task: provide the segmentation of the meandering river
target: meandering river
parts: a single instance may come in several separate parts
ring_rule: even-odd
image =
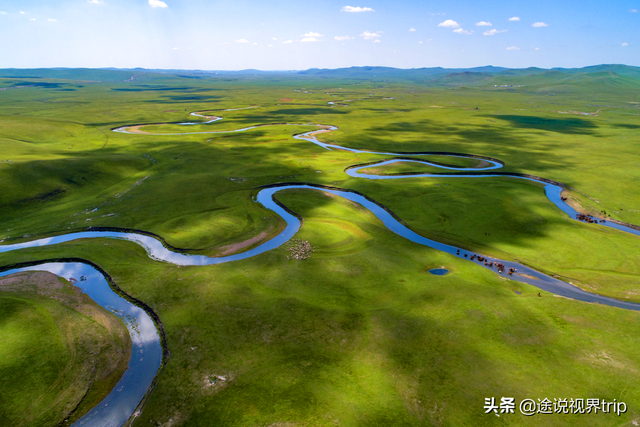
[[[373,214],[391,231],[415,243],[433,248],[499,273],[495,264],[502,264],[505,271],[516,270],[509,278],[561,296],[587,302],[593,302],[620,308],[640,311],[640,305],[590,293],[521,264],[480,255],[481,262],[477,254],[421,236],[402,224],[393,214],[371,199],[352,191],[309,184],[277,184],[260,189],[255,201],[280,216],[286,223],[285,229],[275,237],[250,250],[230,256],[212,257],[175,252],[165,247],[159,239],[146,234],[115,231],[85,231],[8,245],[0,245],[0,253],[35,247],[54,245],[79,239],[104,238],[127,240],[142,246],[152,259],[179,265],[211,265],[246,259],[281,246],[293,237],[300,228],[300,220],[281,206],[274,197],[278,192],[293,189],[304,189],[326,192],[359,204]],[[75,284],[100,305],[129,321],[125,322],[132,338],[132,354],[128,369],[118,384],[104,400],[73,425],[108,426],[121,426],[131,417],[149,389],[162,362],[162,349],[159,335],[149,313],[124,299],[111,289],[107,280],[102,273],[87,263],[67,262],[63,263],[48,263],[5,271],[0,276],[31,270],[45,270],[68,279],[87,278]],[[574,220],[579,214],[561,198],[562,186],[541,178],[511,174],[490,173],[504,166],[496,159],[482,158],[489,166],[476,168],[460,168],[432,163],[424,160],[392,159],[366,165],[354,166],[345,171],[349,176],[365,179],[395,179],[427,177],[473,178],[500,177],[530,180],[544,185],[545,192],[550,201]],[[457,173],[434,174],[378,175],[362,173],[362,169],[391,164],[398,162],[417,162]],[[318,145],[326,150],[346,150],[351,152],[406,157],[433,154],[455,157],[471,157],[463,154],[443,153],[400,153],[359,150],[320,142],[315,136],[316,130],[295,137]],[[259,127],[255,126],[229,131],[191,132],[155,134],[138,130],[142,125],[131,125],[113,129],[114,132],[154,135],[174,135],[241,132]],[[639,230],[609,221],[598,224],[640,236]],[[195,113],[190,113],[209,120],[205,122],[172,123],[186,126],[216,122],[223,118]],[[297,126],[315,126],[324,131],[336,130],[335,126],[302,124]]]
[[[147,312],[116,294],[110,287],[104,275],[90,264],[79,262],[48,262],[37,265],[0,272],[0,277],[20,272],[31,271],[47,271],[69,280],[73,279],[77,280],[76,285],[99,305],[123,319],[131,337],[132,351],[127,370],[109,395],[99,404],[77,421],[74,425],[81,426],[107,426],[111,427],[122,426],[131,416],[147,392],[162,362],[162,349],[158,332],[152,319]]]

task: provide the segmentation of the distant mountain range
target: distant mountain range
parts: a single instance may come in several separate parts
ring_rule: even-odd
[[[640,67],[617,64],[604,64],[580,68],[559,68],[545,69],[533,67],[520,69],[490,66],[467,68],[445,68],[439,67],[406,69],[373,66],[330,69],[319,69],[315,68],[302,71],[264,71],[251,69],[234,71],[155,69],[134,68],[130,69],[104,68],[98,69],[74,68],[6,69],[0,69],[0,78],[36,78],[63,79],[110,82],[125,81],[136,75],[147,74],[168,74],[179,77],[205,79],[218,77],[235,78],[276,78],[274,77],[333,79],[402,80],[439,85],[473,85],[504,84],[508,79],[510,84],[519,84],[517,79],[527,77],[527,83],[534,81],[550,83],[575,84],[586,79],[591,82],[616,79],[615,86],[625,85],[630,78],[634,87],[640,80]]]

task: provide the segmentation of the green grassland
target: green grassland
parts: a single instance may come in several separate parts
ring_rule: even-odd
[[[138,229],[160,235],[169,245],[212,256],[262,233],[267,238],[282,228],[282,220],[252,200],[260,186],[282,182],[306,182],[357,190],[389,208],[410,227],[424,236],[486,254],[519,261],[597,293],[640,303],[640,238],[600,226],[573,221],[547,200],[540,185],[513,178],[415,178],[379,181],[351,178],[343,172],[349,166],[384,160],[390,156],[331,151],[291,136],[314,129],[300,124],[336,125],[338,130],[317,135],[321,141],[353,148],[399,152],[455,152],[497,158],[506,164],[502,171],[535,175],[565,183],[573,200],[589,211],[604,211],[614,219],[640,225],[638,146],[640,106],[638,77],[609,72],[585,74],[547,72],[530,75],[455,76],[426,82],[314,78],[188,78],[146,73],[127,83],[45,79],[56,86],[17,87],[0,92],[0,240],[10,243],[100,226]],[[257,425],[622,425],[640,418],[640,399],[633,384],[638,383],[638,314],[564,299],[500,277],[477,266],[403,240],[358,207],[315,191],[293,191],[277,195],[280,201],[305,219],[297,238],[308,240],[316,249],[308,261],[287,260],[284,247],[240,262],[208,267],[176,267],[150,260],[141,248],[126,242],[81,241],[0,255],[0,265],[62,256],[87,258],[107,271],[124,291],[148,304],[160,317],[166,330],[171,357],[136,424]],[[616,398],[630,405],[625,416],[484,416],[484,397]],[[182,135],[136,135],[111,132],[114,127],[144,124],[144,133],[224,132],[260,124],[276,124],[238,133]],[[423,164],[367,168],[368,173],[444,172]],[[479,160],[424,155],[425,160],[467,167],[480,166]],[[189,126],[170,124],[205,120],[188,115],[195,110],[225,117],[221,122]],[[430,276],[426,270],[444,265],[452,273],[443,277]],[[14,77],[0,81],[0,86],[17,85]],[[248,106],[259,108],[223,112],[218,110]],[[229,382],[214,381],[215,375],[229,377]]]
[[[317,250],[308,261],[289,261],[283,248],[244,261],[208,267],[180,267],[154,262],[136,245],[126,242],[79,241],[54,248],[30,249],[14,256],[19,260],[46,257],[61,251],[70,256],[88,256],[108,270],[118,284],[145,301],[158,312],[166,330],[171,356],[137,424],[246,425],[408,425],[624,425],[639,417],[638,376],[638,313],[553,297],[532,287],[507,280],[467,262],[410,243],[385,229],[371,214],[344,201],[313,191],[290,191],[277,198],[305,217],[305,225],[297,237],[308,240]],[[589,396],[626,401],[631,407],[626,415],[544,416],[535,417],[483,415],[482,403],[488,396],[539,397]],[[452,272],[445,277],[431,276],[427,269],[444,266]],[[215,381],[215,376],[225,376],[226,382]]]
[[[2,400],[0,407],[0,424],[15,426],[36,426],[67,425],[77,419],[96,405],[111,391],[127,368],[131,351],[131,343],[128,331],[119,319],[99,306],[84,294],[78,293],[70,283],[49,273],[20,273],[0,279],[0,393]]]

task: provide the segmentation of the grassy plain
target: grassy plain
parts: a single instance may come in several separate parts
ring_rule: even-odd
[[[486,80],[452,84],[320,79],[189,79],[163,75],[144,74],[127,83],[50,82],[60,86],[20,88],[0,92],[0,183],[0,238],[6,243],[100,226],[134,228],[158,234],[173,246],[211,255],[263,232],[274,233],[282,221],[251,200],[259,186],[281,182],[307,182],[357,190],[390,208],[414,230],[436,240],[521,262],[602,294],[640,303],[640,238],[571,220],[546,199],[541,186],[512,178],[463,179],[443,177],[377,181],[351,178],[343,170],[351,165],[383,160],[389,156],[332,151],[290,137],[310,128],[291,124],[332,124],[340,129],[319,135],[322,141],[354,148],[404,152],[433,151],[458,152],[497,158],[505,163],[504,171],[532,174],[565,183],[585,209],[604,210],[614,218],[640,225],[637,148],[639,105],[637,80],[619,76],[496,76]],[[129,243],[85,241],[0,255],[0,264],[63,256],[85,257],[108,271],[121,288],[156,310],[166,329],[171,357],[137,424],[240,425],[584,425],[624,425],[640,417],[638,383],[638,314],[554,297],[529,286],[511,282],[461,260],[409,243],[384,229],[375,218],[342,200],[307,191],[278,195],[280,201],[305,219],[297,238],[307,239],[317,250],[308,261],[289,261],[283,248],[240,262],[215,266],[179,268],[149,260],[141,249]],[[483,415],[484,397],[548,398],[595,397],[626,401],[630,411],[622,417],[603,414],[586,418],[555,415],[531,417]],[[192,122],[189,112],[253,106],[260,108],[215,113],[225,118],[217,123],[190,126],[162,125],[143,127],[146,132],[232,130],[258,124],[289,123],[237,133],[185,135],[127,135],[109,131],[127,124]],[[437,162],[473,166],[477,161],[431,156]],[[443,265],[453,273],[443,277],[430,276],[426,270]],[[404,165],[400,171],[426,171],[434,168]],[[230,377],[230,382],[211,381],[215,375]],[[494,84],[525,84],[508,90]],[[343,102],[349,107],[328,105],[329,101]]]
[[[81,241],[54,248],[40,248],[13,255],[18,261],[49,257],[61,251],[70,256],[89,256],[111,274],[115,281],[155,309],[165,326],[171,356],[137,424],[212,425],[239,426],[268,425],[466,425],[629,425],[640,416],[638,353],[639,313],[573,301],[544,293],[538,298],[536,288],[499,278],[490,272],[430,249],[416,246],[389,232],[371,215],[346,202],[312,191],[298,191],[280,195],[278,199],[305,217],[305,225],[297,237],[310,241],[317,250],[307,261],[289,261],[283,248],[241,262],[205,267],[177,267],[151,261],[140,247],[126,242]],[[552,416],[525,417],[484,415],[485,396],[527,398],[593,397],[622,400],[630,406],[626,415]],[[428,269],[443,266],[452,272],[445,277],[431,276]],[[215,381],[216,376],[224,376],[228,382]]]
[[[36,426],[69,425],[100,402],[111,391],[127,368],[131,351],[131,343],[128,332],[120,320],[99,306],[87,296],[77,292],[70,283],[49,273],[39,272],[35,273],[22,273],[0,278],[0,393],[2,400],[0,407],[0,424],[8,426]]]

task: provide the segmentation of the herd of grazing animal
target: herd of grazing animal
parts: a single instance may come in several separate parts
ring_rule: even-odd
[[[473,261],[477,259],[478,262],[483,263],[487,267],[491,268],[495,267],[501,275],[505,270],[504,264],[496,262],[490,261],[484,257],[474,254],[473,253],[469,259]],[[514,268],[509,268],[508,275],[511,275],[518,270]],[[460,255],[460,249],[457,249],[456,255]],[[467,254],[464,254],[464,258],[468,256]]]
[[[607,221],[603,219],[598,219],[591,216],[592,215],[587,215],[579,213],[576,214],[576,219],[582,221],[589,223],[604,223]]]
[[[500,275],[506,270],[504,264],[497,262],[493,262],[488,260],[484,257],[474,254],[473,253],[469,259],[473,261],[477,259],[477,261],[491,268],[496,267]],[[599,219],[592,216],[579,213],[576,214],[576,219],[582,221],[589,223],[604,223],[607,221],[604,219]],[[511,275],[518,270],[512,267],[508,269],[507,275]],[[563,201],[567,201],[567,197],[562,196],[561,199]],[[457,249],[456,255],[460,256],[460,249]],[[465,253],[464,256],[466,259],[469,255]],[[537,296],[541,296],[539,292]]]
[[[315,251],[308,241],[299,239],[292,239],[285,245],[285,249],[289,252],[287,259],[292,260],[305,260],[311,257],[311,254]]]
[[[579,213],[576,214],[576,219],[582,221],[589,223],[605,223],[606,221],[605,219],[601,219],[595,218],[592,216]],[[568,198],[564,196],[561,196],[561,201],[566,202]],[[606,212],[602,211],[605,215],[606,217]]]
[[[501,263],[489,261],[484,257],[474,254],[473,253],[469,259],[473,261],[473,260],[477,259],[480,263],[484,262],[484,265],[493,268],[494,266],[498,269],[498,273],[502,274],[505,270],[505,266]],[[589,223],[604,223],[607,221],[605,219],[601,219],[595,218],[593,216],[580,213],[576,213],[576,219],[582,221]],[[518,270],[514,268],[509,268],[507,275],[511,275]],[[561,199],[563,201],[567,201],[567,197],[562,196]],[[456,255],[460,255],[460,249],[457,249]],[[467,258],[469,254],[464,254],[464,257]]]

